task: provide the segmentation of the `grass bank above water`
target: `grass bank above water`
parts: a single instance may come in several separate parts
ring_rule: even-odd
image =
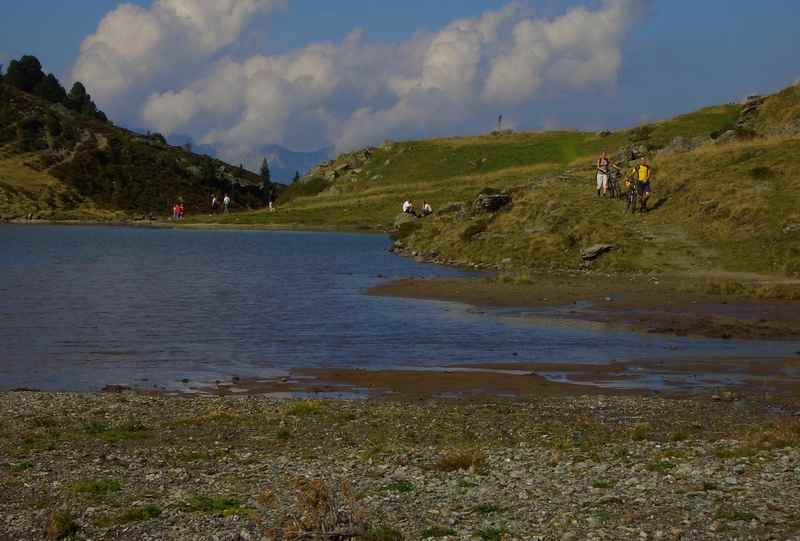
[[[670,120],[612,133],[555,132],[493,135],[396,143],[373,149],[367,160],[347,166],[357,154],[341,156],[329,169],[344,168],[336,179],[311,178],[307,184],[291,188],[275,213],[258,212],[219,217],[196,217],[190,221],[250,225],[300,224],[391,231],[403,200],[410,198],[418,205],[427,200],[437,210],[451,208],[400,230],[405,253],[440,262],[501,269],[507,280],[525,282],[527,274],[540,270],[585,268],[582,251],[595,244],[612,244],[613,249],[589,265],[593,271],[617,273],[666,273],[703,276],[702,283],[747,296],[761,296],[765,280],[774,290],[774,297],[791,298],[800,294],[800,210],[800,141],[791,129],[797,90],[790,89],[751,106],[729,105],[708,108]],[[603,149],[616,156],[619,150],[646,152],[656,170],[649,214],[624,214],[622,202],[596,198],[594,191],[594,160]],[[512,204],[495,214],[470,210],[477,193],[486,187],[511,195]]]

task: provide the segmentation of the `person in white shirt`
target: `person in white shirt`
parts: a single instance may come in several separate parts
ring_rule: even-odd
[[[408,200],[407,200],[403,203],[402,207],[402,211],[405,213],[409,213],[413,214],[413,204]]]
[[[429,203],[425,202],[423,205],[422,210],[422,214],[425,216],[432,214],[433,211],[431,206]]]
[[[230,212],[230,208],[231,200],[228,194],[225,194],[224,198],[223,199],[223,211],[224,213],[228,213]]]

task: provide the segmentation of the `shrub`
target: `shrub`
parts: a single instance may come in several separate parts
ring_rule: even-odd
[[[72,514],[67,511],[58,511],[51,514],[48,520],[46,531],[47,538],[51,540],[57,540],[64,539],[77,533],[80,528]]]

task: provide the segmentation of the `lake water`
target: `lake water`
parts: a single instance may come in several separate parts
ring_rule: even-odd
[[[427,367],[469,362],[596,362],[695,355],[745,355],[765,351],[764,344],[680,338],[534,324],[511,318],[476,314],[457,304],[365,296],[364,291],[383,280],[406,277],[455,276],[460,271],[414,262],[388,253],[389,239],[373,235],[215,230],[176,230],[133,228],[6,225],[0,229],[0,389],[31,387],[50,390],[94,390],[113,383],[143,387],[176,387],[183,378],[204,382],[225,378],[271,376],[295,367]],[[777,355],[796,350],[796,344],[773,344],[768,351]]]

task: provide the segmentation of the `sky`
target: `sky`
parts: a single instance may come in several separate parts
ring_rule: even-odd
[[[171,0],[55,2],[48,0],[10,2],[0,23],[0,64],[24,54],[34,54],[67,85],[80,79],[115,123],[136,129],[188,135],[232,162],[255,161],[261,147],[276,143],[299,151],[331,145],[341,152],[394,139],[482,133],[492,129],[502,113],[505,126],[521,130],[556,129],[615,129],[695,110],[703,106],[739,100],[749,94],[772,92],[799,80],[800,4],[795,0],[730,1],[724,0],[406,0],[399,2],[365,0]]]

